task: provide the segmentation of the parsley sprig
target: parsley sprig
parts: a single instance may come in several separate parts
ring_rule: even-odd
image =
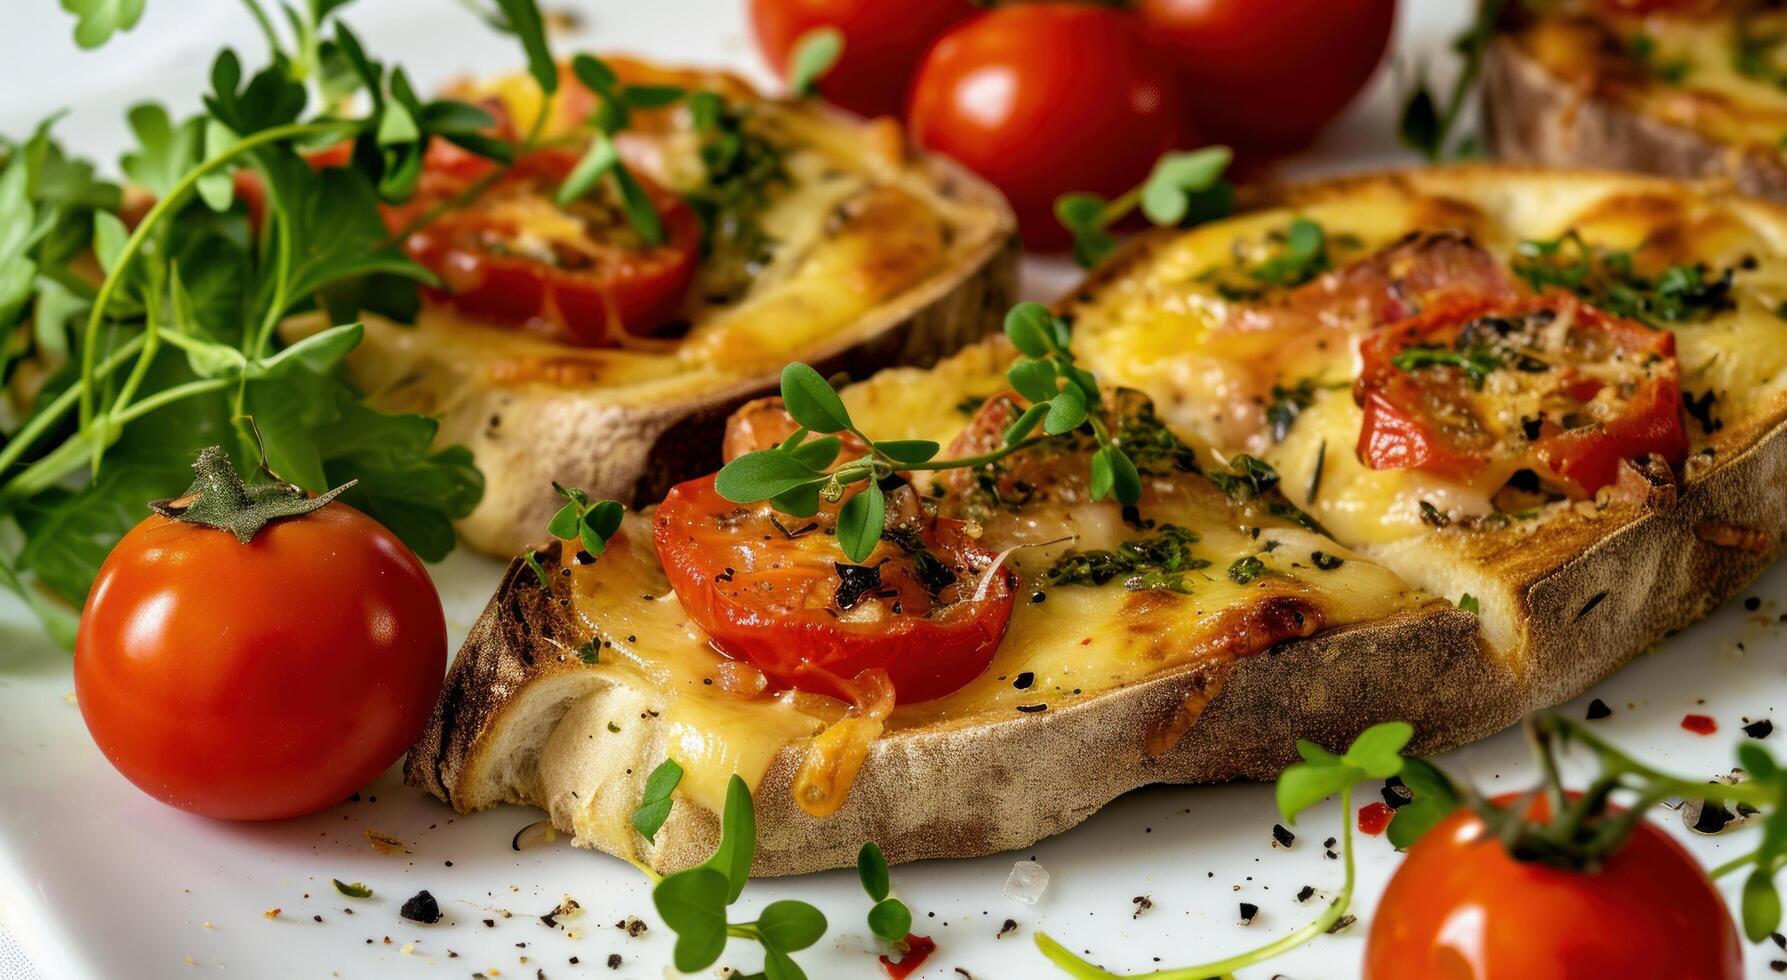
[[[179,120],[153,104],[134,107],[129,116],[136,142],[120,163],[126,176],[154,198],[146,213],[126,215],[123,193],[55,144],[48,120],[25,140],[0,144],[0,331],[4,331],[3,375],[16,383],[25,364],[48,383],[12,392],[24,412],[0,421],[0,584],[24,595],[59,640],[71,639],[74,614],[108,549],[140,515],[142,501],[168,497],[187,483],[186,462],[204,446],[221,445],[246,467],[262,460],[286,480],[316,492],[356,479],[347,499],[392,529],[425,559],[439,559],[455,544],[451,520],[468,513],[482,494],[482,479],[464,448],[436,449],[432,419],[376,411],[350,384],[340,362],[363,336],[353,318],[364,308],[402,317],[415,309],[417,284],[431,277],[394,246],[379,209],[413,193],[428,144],[444,138],[501,161],[510,149],[482,134],[491,117],[467,103],[419,98],[402,69],[375,61],[339,17],[346,0],[316,0],[284,7],[283,32],[258,2],[247,2],[274,53],[270,64],[252,72],[228,49],[214,59],[201,115]],[[135,24],[142,0],[69,1],[79,43],[92,48]],[[335,325],[287,346],[276,330],[291,315],[313,311]],[[340,142],[352,148],[344,165],[313,168],[307,155]],[[75,259],[91,252],[103,275],[96,284],[70,271]],[[231,186],[239,175],[260,187],[254,215]],[[524,21],[532,0],[505,0]],[[365,112],[342,111],[356,93]]]
[[[1294,825],[1297,816],[1328,797],[1339,795],[1342,818],[1341,848],[1344,871],[1343,884],[1333,900],[1313,921],[1277,940],[1250,951],[1202,965],[1132,975],[1153,980],[1199,980],[1226,975],[1283,954],[1331,930],[1343,919],[1356,886],[1351,814],[1353,789],[1361,782],[1386,779],[1404,773],[1409,762],[1401,754],[1414,733],[1407,722],[1389,722],[1372,726],[1359,735],[1343,754],[1335,754],[1307,740],[1298,740],[1297,748],[1302,761],[1283,771],[1276,784],[1276,802],[1286,822]],[[1069,975],[1087,980],[1119,976],[1085,961],[1045,933],[1038,933],[1035,942],[1046,957]]]
[[[847,558],[857,564],[867,559],[880,539],[886,507],[882,482],[902,470],[940,470],[981,467],[1050,438],[1086,427],[1098,443],[1090,462],[1090,490],[1093,501],[1114,497],[1128,505],[1139,500],[1142,488],[1137,468],[1112,436],[1101,415],[1102,402],[1095,376],[1079,367],[1070,349],[1070,324],[1038,303],[1023,303],[1009,311],[1004,324],[1005,334],[1022,355],[1007,369],[1008,382],[1030,405],[1006,428],[1000,448],[971,457],[936,459],[941,446],[930,440],[874,440],[859,429],[832,384],[805,363],[788,364],[781,376],[782,403],[800,428],[779,446],[747,453],[726,464],[717,475],[716,488],[722,497],[741,505],[768,501],[775,510],[800,518],[816,514],[821,503],[843,500],[848,486],[864,484],[838,511],[836,537]],[[843,446],[842,433],[853,435],[867,448],[862,455],[834,467]]]
[[[1077,263],[1088,268],[1103,260],[1117,245],[1110,228],[1139,207],[1147,219],[1156,226],[1167,227],[1195,224],[1226,215],[1233,208],[1234,190],[1221,176],[1233,158],[1229,147],[1215,146],[1191,151],[1166,153],[1157,161],[1145,181],[1114,199],[1087,192],[1072,192],[1058,197],[1053,208],[1057,218],[1073,235],[1073,253]]]

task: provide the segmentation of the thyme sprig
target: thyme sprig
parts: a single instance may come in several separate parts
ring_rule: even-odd
[[[1068,322],[1037,302],[1014,306],[1004,321],[1005,335],[1022,355],[1008,369],[1007,380],[1030,405],[1005,429],[1000,447],[972,457],[937,459],[940,444],[927,440],[874,440],[859,429],[833,386],[814,369],[798,362],[785,367],[780,380],[784,407],[800,427],[779,446],[747,453],[726,464],[717,475],[716,488],[722,497],[741,505],[768,501],[775,510],[800,518],[817,514],[821,502],[842,501],[849,486],[864,485],[839,508],[835,535],[846,556],[856,564],[867,559],[880,539],[885,512],[883,482],[901,471],[979,468],[1053,437],[1086,428],[1098,444],[1090,462],[1090,493],[1094,501],[1114,497],[1123,504],[1133,504],[1141,497],[1141,478],[1133,462],[1112,436],[1101,415],[1102,401],[1095,376],[1079,367],[1070,349],[1071,331]],[[836,466],[846,432],[866,446],[864,454]]]

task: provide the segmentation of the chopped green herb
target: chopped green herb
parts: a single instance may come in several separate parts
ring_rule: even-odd
[[[1574,229],[1557,238],[1548,240],[1527,240],[1520,242],[1512,268],[1537,293],[1552,288],[1563,288],[1607,312],[1652,326],[1700,321],[1735,307],[1732,289],[1736,269],[1728,268],[1715,277],[1702,265],[1672,264],[1654,279],[1636,273],[1636,252],[1591,245]]]
[[[1235,560],[1228,568],[1227,573],[1230,579],[1238,584],[1245,585],[1250,583],[1266,573],[1267,569],[1263,562],[1256,556],[1245,556]]]
[[[1163,589],[1183,593],[1191,592],[1185,573],[1209,567],[1210,561],[1192,555],[1192,546],[1200,540],[1196,532],[1171,524],[1162,524],[1150,534],[1121,542],[1116,550],[1068,551],[1043,573],[1043,581],[1049,585],[1102,585],[1122,575],[1126,589],[1133,591]]]
[[[1462,594],[1457,603],[1457,607],[1461,610],[1475,614],[1480,612],[1480,605],[1478,599],[1468,592]]]
[[[331,879],[335,888],[340,894],[348,897],[360,899],[370,898],[373,894],[373,890],[361,882],[346,883],[338,879]]]
[[[1489,375],[1504,365],[1506,355],[1499,349],[1484,343],[1473,343],[1461,350],[1453,350],[1437,345],[1416,345],[1404,348],[1391,358],[1392,365],[1403,371],[1410,372],[1437,367],[1451,367],[1462,370],[1474,388],[1481,389]]]
[[[1237,502],[1245,502],[1266,493],[1278,484],[1279,476],[1275,469],[1264,461],[1247,454],[1237,454],[1229,459],[1227,471],[1214,471],[1207,474],[1211,480]]]
[[[655,835],[667,819],[672,807],[672,797],[684,774],[683,768],[674,760],[666,759],[648,775],[639,805],[633,813],[632,822],[635,830],[649,841],[655,841]]]

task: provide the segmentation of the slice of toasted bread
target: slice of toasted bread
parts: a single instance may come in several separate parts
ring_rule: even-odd
[[[875,741],[841,810],[818,819],[797,806],[792,786],[807,746],[792,742],[777,754],[754,791],[758,834],[754,875],[794,874],[851,865],[863,841],[877,841],[892,861],[966,857],[1018,848],[1077,825],[1120,794],[1144,785],[1270,778],[1294,759],[1297,737],[1339,746],[1371,723],[1396,719],[1412,720],[1420,733],[1417,749],[1435,751],[1490,735],[1542,702],[1481,652],[1474,616],[1441,606],[1428,606],[1386,621],[1319,634],[1219,668],[1185,668],[1058,709],[900,730]],[[645,862],[664,873],[705,861],[719,841],[718,813],[681,795],[654,844],[637,835],[629,822],[648,775],[670,747],[660,699],[645,689],[610,683],[584,668],[577,654],[586,632],[568,608],[539,589],[533,572],[518,559],[461,647],[437,712],[405,763],[406,780],[467,812],[509,802],[539,806],[579,844]],[[1169,752],[1150,754],[1148,737],[1187,716],[1196,718]],[[552,549],[540,555],[554,575]],[[1603,673],[1617,665],[1604,654]]]
[[[1621,31],[1588,11],[1576,16],[1540,13],[1510,18],[1506,32],[1494,39],[1484,59],[1482,82],[1486,142],[1496,158],[1507,162],[1559,167],[1598,167],[1693,179],[1725,177],[1742,193],[1787,200],[1787,165],[1778,144],[1783,109],[1777,104],[1745,108],[1738,79],[1722,64],[1711,67],[1723,84],[1711,90],[1701,88],[1694,68],[1685,68],[1685,77],[1668,82],[1633,56],[1629,39],[1622,43]],[[1701,34],[1714,27],[1665,17],[1645,29],[1690,29],[1694,35],[1686,51],[1708,47]],[[1670,52],[1651,56],[1664,64],[1690,65]],[[1779,95],[1768,82],[1757,83],[1767,101],[1778,103]],[[1727,61],[1735,56],[1728,50],[1705,53]],[[1669,44],[1641,31],[1655,47]],[[1766,140],[1755,139],[1757,128],[1767,129]]]
[[[457,527],[465,544],[489,554],[512,555],[533,543],[556,506],[551,481],[584,487],[597,496],[644,502],[655,500],[674,482],[716,468],[724,418],[741,402],[774,391],[781,366],[794,360],[862,376],[889,364],[928,364],[985,334],[1014,299],[1018,250],[1014,218],[998,192],[953,161],[908,150],[893,120],[862,121],[818,104],[762,100],[729,75],[655,68],[617,58],[615,68],[649,82],[720,91],[750,108],[754,125],[778,146],[790,181],[775,192],[757,220],[770,240],[766,255],[742,281],[711,294],[701,271],[686,309],[687,332],[677,340],[645,340],[621,349],[587,349],[552,343],[528,332],[479,324],[428,303],[413,326],[367,314],[365,341],[348,361],[357,383],[379,407],[437,418],[440,444],[468,446],[485,477],[485,497]],[[647,134],[635,165],[675,188],[693,138],[673,131],[656,145]],[[287,325],[295,336],[323,325],[313,316]]]

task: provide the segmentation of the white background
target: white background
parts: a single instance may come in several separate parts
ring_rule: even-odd
[[[98,755],[79,722],[66,654],[47,644],[19,605],[0,596],[0,934],[10,931],[45,978],[234,976],[467,977],[475,970],[505,977],[663,977],[671,938],[659,927],[632,939],[613,925],[628,914],[656,923],[643,879],[622,862],[557,843],[514,854],[509,837],[539,814],[511,807],[463,819],[387,774],[358,801],[307,819],[267,825],[216,824],[162,807],[129,787]],[[1270,847],[1274,810],[1269,787],[1150,788],[1123,798],[1077,829],[1018,854],[897,867],[893,882],[940,948],[922,978],[1053,976],[1031,941],[1044,928],[1114,969],[1145,970],[1217,958],[1262,943],[1311,919],[1322,901],[1299,905],[1293,896],[1307,883],[1324,895],[1340,884],[1340,868],[1316,847],[1342,819],[1333,804],[1307,814],[1291,851]],[[154,0],[137,30],[95,54],[76,51],[69,21],[50,0],[10,0],[0,5],[0,131],[21,135],[47,113],[70,108],[57,133],[79,151],[111,157],[122,146],[124,109],[147,97],[190,111],[218,46],[232,43],[255,65],[263,51],[246,11],[232,0]],[[1787,574],[1778,568],[1747,593],[1763,600],[1755,613],[1733,603],[1593,691],[1616,710],[1600,730],[1652,759],[1686,773],[1712,775],[1729,767],[1743,720],[1767,716],[1787,686],[1787,647],[1776,623]],[[726,64],[761,77],[735,0],[585,1],[581,34],[558,49],[629,50],[672,61]],[[361,0],[347,18],[380,58],[405,64],[424,87],[465,72],[506,70],[520,64],[514,43],[494,36],[453,0]],[[851,873],[752,883],[736,909],[742,919],[775,898],[800,897],[821,904],[833,924],[828,936],[800,958],[814,978],[879,976],[862,919],[867,905]],[[1365,98],[1287,172],[1322,173],[1409,161],[1392,137],[1398,75],[1388,65]],[[1382,838],[1361,841],[1360,924],[1244,976],[1354,977],[1375,899],[1397,858]],[[1405,1],[1393,60],[1404,70],[1426,57],[1442,78],[1451,70],[1443,43],[1467,16],[1466,2]],[[456,640],[483,605],[500,566],[459,554],[435,570]],[[1488,787],[1522,787],[1529,773],[1519,735],[1507,733],[1443,760]],[[1028,908],[999,895],[1013,859],[1034,856],[1054,875],[1042,904]],[[425,928],[398,918],[401,901],[423,887],[438,897],[447,921]],[[1046,299],[1072,278],[1060,263],[1030,263],[1025,290]],[[537,920],[567,894],[589,909],[566,933]],[[1749,846],[1739,835],[1688,842],[1709,866]],[[373,853],[362,833],[370,828],[399,836],[414,854],[392,858]],[[333,893],[330,877],[371,884],[376,898],[355,903]],[[1687,711],[1714,715],[1720,732],[1696,737],[1678,726]],[[1751,950],[1751,974],[1769,976],[1771,946]],[[750,948],[734,943],[725,962],[756,969]],[[1237,925],[1237,902],[1261,907],[1251,927]],[[1137,895],[1152,899],[1152,910],[1132,919]],[[1016,932],[994,938],[1009,917]],[[1656,817],[1679,832],[1673,813]]]

